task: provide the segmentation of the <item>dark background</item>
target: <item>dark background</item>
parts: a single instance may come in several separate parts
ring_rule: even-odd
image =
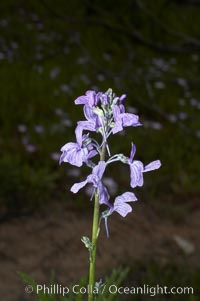
[[[85,191],[73,196],[69,191],[71,185],[85,178],[88,173],[86,168],[80,169],[64,164],[59,168],[58,162],[61,146],[70,141],[74,141],[74,131],[77,121],[83,119],[82,107],[74,105],[74,99],[88,90],[105,91],[110,87],[119,95],[127,93],[126,110],[139,115],[144,127],[127,129],[125,133],[111,138],[110,145],[113,154],[119,152],[129,155],[131,140],[137,145],[136,158],[146,164],[158,158],[162,161],[162,169],[145,175],[145,185],[135,191],[140,202],[133,206],[136,211],[125,220],[117,216],[110,220],[111,236],[108,242],[103,229],[99,245],[98,265],[99,277],[104,277],[121,264],[130,268],[128,276],[124,277],[124,284],[162,283],[174,286],[188,286],[199,287],[199,175],[200,123],[199,119],[200,103],[200,18],[200,2],[196,0],[174,1],[157,0],[111,1],[18,1],[9,0],[0,2],[0,188],[0,254],[2,279],[1,288],[3,301],[32,300],[24,292],[18,271],[26,272],[38,282],[42,281],[49,282],[53,270],[58,281],[67,284],[77,281],[87,273],[87,254],[80,242],[81,235],[90,234],[93,207]],[[129,170],[117,164],[112,166],[106,177],[107,184],[115,196],[129,188]],[[166,296],[171,300],[199,300],[192,296]],[[148,300],[147,296],[137,296],[138,300]],[[165,296],[158,296],[158,300],[165,300]],[[14,290],[7,290],[10,285]]]

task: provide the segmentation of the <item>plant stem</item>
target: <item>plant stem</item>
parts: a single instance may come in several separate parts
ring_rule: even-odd
[[[90,259],[89,278],[89,288],[88,301],[93,301],[93,292],[95,284],[95,267],[96,257],[97,241],[98,237],[97,236],[99,216],[99,197],[97,191],[95,194],[94,213],[93,218],[92,237],[92,245],[93,247],[90,255]]]
[[[92,249],[90,253],[90,258],[89,277],[89,286],[88,301],[92,301],[94,300],[94,296],[93,292],[95,285],[95,270],[96,256],[97,244],[99,229],[98,230],[99,226],[99,196],[97,191],[97,189],[95,193],[94,208],[93,220],[92,233]],[[100,160],[103,161],[105,160],[105,153],[106,147],[105,143],[104,143],[101,150]]]

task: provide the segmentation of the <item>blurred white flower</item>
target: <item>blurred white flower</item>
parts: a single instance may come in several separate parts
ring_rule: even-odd
[[[90,80],[87,76],[87,75],[84,74],[80,74],[80,79],[84,84],[89,85],[90,84]]]
[[[200,137],[200,130],[196,131],[196,135],[199,139]]]
[[[164,89],[165,87],[165,83],[164,83],[160,81],[154,83],[154,87],[157,89]]]
[[[161,123],[153,121],[144,121],[144,126],[148,128],[148,127],[156,130],[161,130],[163,127]]]
[[[5,58],[5,54],[2,52],[0,52],[0,60],[3,60]]]
[[[2,27],[6,27],[8,24],[8,20],[4,19],[0,20],[0,26]]]
[[[189,87],[188,86],[188,83],[186,79],[182,78],[177,78],[177,83],[181,86],[185,88]]]
[[[117,193],[118,189],[118,185],[112,178],[108,177],[104,177],[103,179],[103,183],[104,183],[106,187],[107,185],[110,194],[113,195],[115,195]]]
[[[50,71],[49,75],[51,79],[55,79],[57,77],[61,70],[60,71],[60,67],[56,67],[51,70]]]
[[[191,98],[190,100],[190,104],[193,106],[197,106],[198,102],[195,98]]]
[[[88,62],[88,57],[79,57],[77,60],[77,64],[83,65],[84,64]]]
[[[33,153],[37,151],[37,147],[35,145],[31,144],[26,144],[25,146],[25,150],[30,153]]]
[[[191,57],[191,59],[195,62],[197,62],[199,60],[199,56],[197,54],[193,54]]]
[[[55,161],[59,161],[60,157],[60,153],[56,152],[54,152],[50,154],[51,159]]]
[[[177,120],[177,116],[173,114],[168,114],[168,120],[173,123],[175,123]]]
[[[127,112],[131,113],[136,114],[138,113],[138,109],[132,106],[127,106]]]
[[[19,124],[17,127],[18,131],[21,133],[25,133],[27,130],[27,126],[23,124]]]
[[[44,127],[41,125],[35,125],[34,130],[35,128],[35,132],[40,134],[44,132]]]
[[[162,58],[154,58],[152,61],[153,65],[157,68],[161,69],[161,70],[166,72],[170,70],[170,65]]]
[[[185,112],[180,112],[178,115],[179,119],[184,120],[188,118],[188,114]]]
[[[64,111],[60,108],[56,108],[55,110],[55,114],[58,116],[63,116],[64,115]]]
[[[40,30],[43,30],[44,28],[44,24],[40,22],[36,24],[36,28]]]
[[[112,57],[109,53],[103,53],[103,57],[105,61],[111,61]]]
[[[72,168],[68,170],[67,175],[70,177],[79,177],[81,173],[80,169],[78,168]]]
[[[70,91],[70,87],[66,84],[62,84],[61,83],[60,88],[61,91],[66,93]]]
[[[84,190],[86,195],[90,197],[91,197],[94,192],[94,187],[90,184],[91,185],[87,185],[85,188],[85,190]]]
[[[68,119],[63,119],[62,121],[61,119],[61,124],[65,126],[70,127],[72,126],[72,121]]]
[[[102,74],[98,74],[97,76],[97,80],[100,81],[104,81],[105,80],[105,76]]]
[[[22,136],[21,140],[23,145],[27,145],[29,142],[29,137],[27,136]]]
[[[14,49],[18,49],[18,43],[14,41],[12,42],[11,43],[11,47]]]

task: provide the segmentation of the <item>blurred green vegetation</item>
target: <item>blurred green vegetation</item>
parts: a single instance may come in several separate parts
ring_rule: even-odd
[[[0,117],[0,208],[13,208],[20,211],[24,208],[33,208],[52,199],[67,199],[67,189],[77,178],[72,179],[72,175],[77,175],[79,171],[69,166],[58,167],[59,148],[65,143],[74,140],[74,130],[77,120],[83,119],[82,108],[74,106],[74,99],[89,89],[104,91],[111,87],[118,95],[127,93],[127,111],[138,112],[145,127],[126,130],[126,134],[111,138],[111,151],[129,154],[131,140],[137,145],[136,158],[146,163],[158,159],[162,160],[162,168],[157,172],[145,176],[145,184],[141,194],[144,199],[155,199],[173,196],[190,200],[191,197],[198,195],[200,187],[199,182],[200,96],[199,88],[200,32],[199,6],[191,5],[189,1],[182,5],[177,1],[149,1],[145,0],[107,1],[67,1],[62,0],[56,1],[18,1],[9,0],[0,2],[0,80],[1,84],[0,97],[1,104]],[[129,171],[123,169],[118,178],[119,190],[129,186]],[[114,166],[109,176],[115,175]],[[87,173],[84,169],[81,176]]]
[[[82,301],[87,299],[87,293],[82,293],[78,290],[82,288],[87,288],[87,279],[88,278],[84,277],[75,284],[72,284],[66,287],[70,291],[63,296],[61,294],[57,294],[53,293],[47,294],[42,290],[37,293],[38,289],[37,288],[37,282],[33,278],[28,275],[24,273],[20,273],[22,280],[27,284],[32,286],[33,291],[36,295],[36,301]],[[128,276],[129,268],[125,267],[120,267],[116,269],[113,269],[109,275],[105,278],[105,282],[99,281],[97,287],[101,293],[96,296],[95,301],[117,301],[119,297],[115,294],[110,294],[108,290],[106,289],[103,290],[104,285],[106,284],[106,288],[112,285],[116,285],[118,287],[122,285],[124,281]],[[55,288],[57,284],[54,273],[52,273],[52,278],[49,284],[45,285],[49,288],[51,284]],[[77,292],[75,295],[73,292],[73,288],[76,284],[75,292]]]
[[[193,289],[193,294],[156,294],[153,297],[154,300],[188,300],[193,301],[198,300],[199,296],[199,268],[192,269],[186,265],[178,265],[174,262],[170,263],[163,263],[152,261],[145,262],[137,262],[132,268],[127,278],[131,285],[137,287],[143,287],[145,284],[155,288],[156,286],[163,287],[167,286],[169,291],[173,286],[177,288],[192,287]],[[144,294],[142,295],[134,295],[134,300],[138,301],[149,300],[152,296],[150,297]],[[129,296],[126,300],[132,300]]]
[[[199,285],[200,277],[199,268],[192,270],[185,266],[179,266],[175,263],[161,264],[154,261],[146,262],[138,262],[134,266],[130,267],[125,266],[114,269],[109,273],[102,282],[102,287],[98,290],[101,292],[96,299],[98,301],[108,301],[129,300],[144,301],[153,299],[156,300],[172,300],[195,301],[199,300]],[[87,278],[83,278],[75,284],[71,284],[71,286],[67,286],[69,288],[69,292],[65,297],[59,296],[56,294],[46,294],[41,290],[36,296],[36,301],[82,301],[87,299],[87,294],[73,294],[73,286],[78,284],[80,288],[87,287]],[[30,276],[24,273],[20,273],[22,280],[27,284],[33,286],[33,292],[37,293],[37,282]],[[135,293],[138,287],[138,293],[132,294],[110,293],[109,289],[111,286],[111,291],[114,291],[113,284],[118,288],[129,288],[133,293],[135,287]],[[45,285],[48,287],[55,285],[58,283],[53,274],[50,283]],[[175,292],[175,287],[179,293],[176,293],[169,293],[171,289]],[[163,288],[166,288],[167,294],[161,292]],[[193,293],[186,291],[190,288],[193,288]],[[185,294],[180,293],[181,288],[185,290]],[[102,289],[105,285],[105,290]],[[139,293],[143,291],[145,293]]]

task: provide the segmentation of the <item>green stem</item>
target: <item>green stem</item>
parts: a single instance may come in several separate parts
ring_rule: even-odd
[[[89,278],[89,290],[88,301],[93,301],[93,291],[95,284],[95,266],[96,258],[97,240],[98,239],[97,235],[99,220],[99,198],[97,192],[95,194],[94,213],[93,218],[92,237],[92,245],[93,247],[90,255],[90,259]]]
[[[97,191],[95,192],[94,209],[93,219],[92,234],[92,249],[90,253],[90,258],[89,277],[89,288],[88,301],[92,301],[94,300],[94,296],[93,292],[95,285],[95,269],[96,257],[97,243],[99,231],[99,196]],[[105,160],[105,154],[106,146],[107,145],[103,144],[101,152],[100,160],[102,161]]]

